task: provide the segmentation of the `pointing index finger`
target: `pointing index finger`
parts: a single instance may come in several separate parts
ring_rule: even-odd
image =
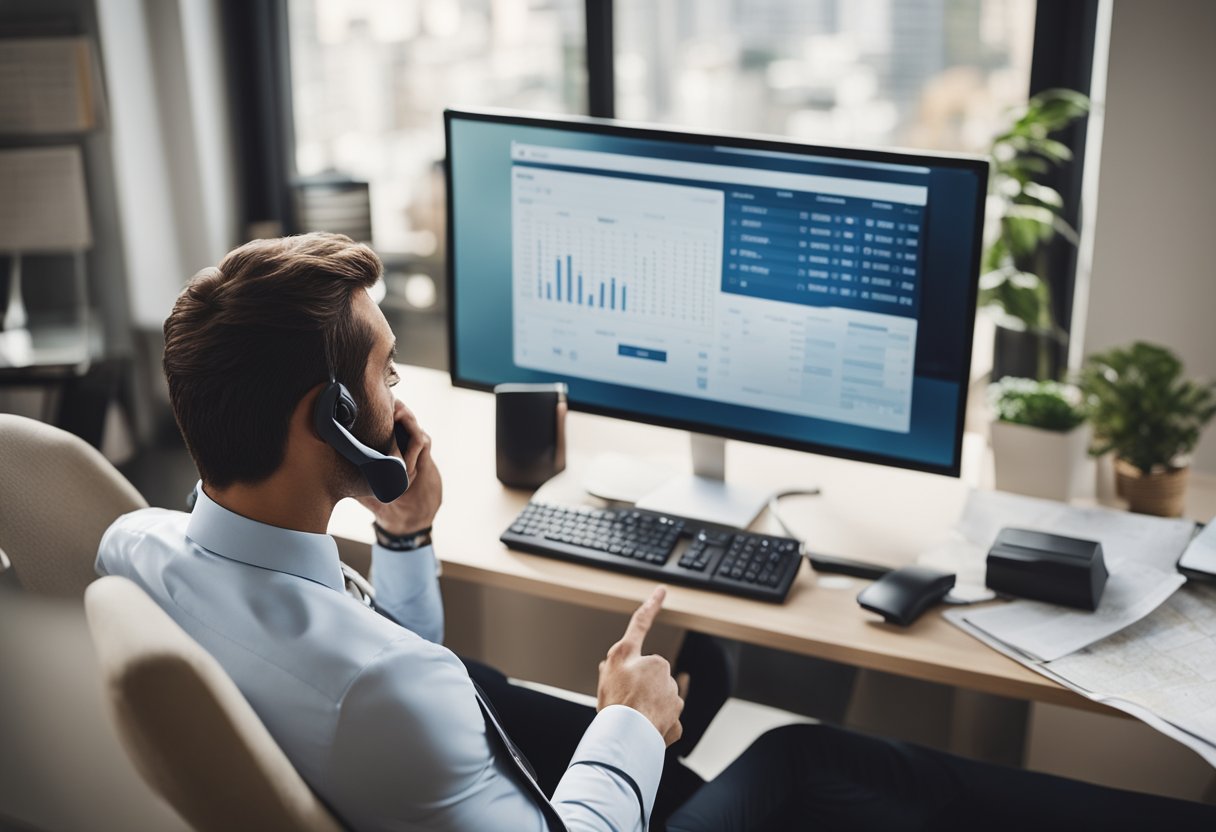
[[[621,643],[634,653],[640,653],[643,642],[661,608],[666,595],[666,587],[661,585],[653,591],[651,595],[633,614],[622,638]]]

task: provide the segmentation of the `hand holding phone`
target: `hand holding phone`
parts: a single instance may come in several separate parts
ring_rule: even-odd
[[[409,432],[401,422],[395,420],[393,429],[397,447],[403,461],[407,459],[407,454],[410,444],[411,438]],[[409,472],[407,464],[407,481],[406,488],[407,492],[413,480],[412,474]]]
[[[399,453],[406,465],[409,482],[406,492],[390,503],[381,503],[373,498],[359,498],[362,504],[373,511],[380,526],[390,533],[404,535],[411,534],[431,526],[442,500],[442,479],[431,455],[431,437],[422,429],[413,413],[398,400],[394,408],[394,435]]]

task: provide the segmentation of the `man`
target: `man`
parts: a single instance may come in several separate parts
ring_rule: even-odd
[[[389,326],[366,290],[378,280],[382,266],[369,248],[329,234],[247,244],[190,282],[166,323],[164,366],[174,413],[203,480],[192,515],[153,509],[124,516],[108,531],[99,548],[98,570],[134,579],[225,667],[307,782],[354,829],[545,829],[546,813],[508,753],[496,747],[463,664],[442,646],[443,622],[435,558],[427,533],[441,501],[442,485],[426,435],[408,409],[393,398],[395,341]],[[588,727],[551,801],[568,828],[634,829],[643,827],[654,803],[666,746],[679,738],[682,701],[665,659],[641,655],[642,640],[662,601],[660,590],[642,607],[602,665],[598,714]],[[356,470],[317,435],[312,416],[316,396],[332,376],[346,385],[359,407],[352,433],[374,449],[394,453],[394,421],[411,434],[404,458],[413,485],[388,505],[375,500]],[[373,548],[373,571],[379,604],[397,623],[347,595],[334,541],[325,533],[333,506],[345,496],[358,496],[375,514],[383,544]]]
[[[380,277],[381,265],[370,249],[337,235],[313,234],[246,244],[190,281],[166,322],[164,365],[173,411],[202,479],[192,514],[145,508],[117,520],[100,543],[97,571],[134,579],[225,667],[307,783],[354,830],[635,830],[667,828],[681,832],[807,828],[997,828],[1043,812],[1054,818],[1092,818],[1069,804],[1113,806],[1121,823],[1168,817],[1174,829],[1205,816],[1204,807],[1132,795],[976,764],[924,750],[815,725],[767,733],[714,782],[703,785],[664,751],[681,737],[683,701],[666,660],[642,654],[643,641],[664,600],[661,587],[641,606],[601,664],[595,711],[518,688],[487,668],[465,664],[442,646],[443,616],[429,531],[443,494],[429,438],[407,407],[393,397],[395,344],[391,330],[367,291]],[[376,501],[358,471],[318,434],[313,415],[318,395],[335,380],[346,386],[357,408],[349,432],[375,451],[402,456],[413,486],[390,503]],[[378,544],[372,550],[373,602],[341,570],[335,542],[325,533],[336,502],[356,496],[375,514]],[[394,424],[410,435],[403,456],[394,441]]]

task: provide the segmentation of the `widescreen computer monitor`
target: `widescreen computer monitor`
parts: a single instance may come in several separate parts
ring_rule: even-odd
[[[566,382],[570,407],[710,435],[958,476],[977,289],[988,163],[976,158],[808,145],[772,139],[692,133],[584,118],[555,118],[490,111],[445,113],[447,147],[450,368],[454,384],[486,389],[503,382]]]

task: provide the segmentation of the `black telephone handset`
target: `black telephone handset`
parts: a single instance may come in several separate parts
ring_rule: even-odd
[[[411,440],[409,432],[400,422],[394,422],[394,434],[397,446],[404,460]],[[406,489],[409,487],[407,482]]]
[[[393,431],[396,444],[402,458],[401,469],[402,467],[402,475],[404,481],[400,491],[401,494],[405,493],[409,488],[412,482],[404,459],[411,440],[408,430],[399,422],[394,421]]]
[[[320,437],[360,470],[376,498],[385,503],[391,502],[401,496],[409,487],[408,473],[403,459],[381,453],[360,442],[350,431],[356,420],[358,411],[357,404],[343,385],[333,379],[318,395],[314,411],[314,425]],[[394,423],[394,434],[399,447],[408,447],[408,435],[402,426]]]

